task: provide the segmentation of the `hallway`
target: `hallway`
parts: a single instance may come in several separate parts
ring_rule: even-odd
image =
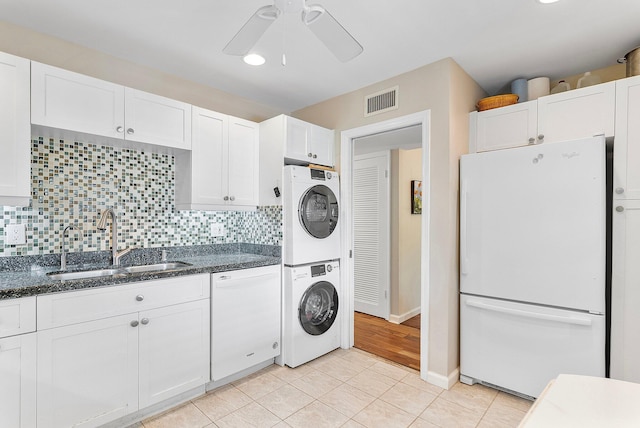
[[[354,346],[357,348],[414,369],[419,371],[420,367],[420,329],[404,324],[394,324],[380,318],[358,312],[354,312],[354,337],[355,341]],[[413,320],[407,320],[408,325]]]

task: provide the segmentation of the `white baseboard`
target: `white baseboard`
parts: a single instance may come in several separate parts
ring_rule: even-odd
[[[427,382],[437,386],[444,389],[449,390],[454,385],[458,382],[460,375],[459,368],[457,368],[447,376],[445,376],[429,371],[427,374]]]
[[[400,324],[405,321],[421,313],[421,307],[417,307],[412,310],[400,315],[398,315],[390,314],[389,319],[388,321],[395,324]]]

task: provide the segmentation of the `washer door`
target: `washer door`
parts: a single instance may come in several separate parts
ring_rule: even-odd
[[[301,224],[306,231],[313,237],[322,239],[328,237],[333,232],[337,225],[339,208],[337,199],[333,191],[326,186],[322,185],[316,185],[307,190],[301,197],[298,211]]]
[[[333,324],[338,314],[338,295],[336,289],[331,283],[324,281],[320,281],[310,286],[303,295],[300,301],[299,308],[299,320],[302,327],[306,332],[312,335],[320,335],[327,331]]]

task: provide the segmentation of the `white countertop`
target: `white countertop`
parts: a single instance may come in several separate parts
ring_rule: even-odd
[[[604,428],[640,427],[640,384],[610,379],[594,377],[573,375],[559,375],[557,379],[551,381],[529,411],[518,428],[551,428],[555,427]]]

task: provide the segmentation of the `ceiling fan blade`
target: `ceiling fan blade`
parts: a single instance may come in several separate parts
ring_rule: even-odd
[[[308,5],[302,15],[303,21],[307,26],[341,62],[346,62],[354,58],[363,52],[363,48],[353,36],[325,9],[321,6],[317,5]]]
[[[258,9],[224,48],[223,52],[230,55],[235,55],[242,56],[247,54],[253,47],[268,28],[280,15],[280,10],[274,5],[269,5]]]

